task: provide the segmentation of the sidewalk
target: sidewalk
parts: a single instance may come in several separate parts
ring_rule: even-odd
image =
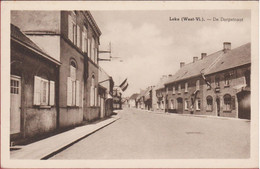
[[[158,114],[162,114],[174,116],[184,116],[193,117],[208,118],[212,118],[224,120],[237,120],[250,122],[251,121],[247,119],[243,119],[231,117],[213,116],[214,115],[201,115],[191,114],[187,114],[171,113],[167,112],[155,111],[150,111],[143,109],[135,109],[138,110],[142,111],[144,112]]]
[[[110,118],[95,124],[90,124],[83,126],[81,126],[63,133],[47,138],[31,144],[23,146],[16,146],[11,148],[19,149],[20,150],[10,151],[10,158],[13,159],[46,159],[51,156],[60,151],[70,146],[93,133],[114,122],[119,119],[120,119],[120,115],[114,115]]]

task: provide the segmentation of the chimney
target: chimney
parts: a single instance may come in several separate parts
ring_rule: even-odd
[[[207,56],[207,53],[201,53],[201,59],[202,59]]]
[[[185,64],[185,62],[180,62],[180,68],[182,68]]]
[[[197,60],[198,62],[198,57],[193,57],[193,62],[194,64]]]
[[[223,49],[224,53],[225,53],[230,50],[231,50],[231,43],[229,42],[224,42],[223,45]]]

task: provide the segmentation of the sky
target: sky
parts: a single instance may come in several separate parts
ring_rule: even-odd
[[[140,89],[144,89],[149,86],[156,85],[159,81],[160,77],[164,75],[174,74],[180,67],[180,62],[191,63],[194,56],[200,57],[202,52],[209,54],[223,49],[223,42],[231,42],[232,49],[240,46],[246,43],[250,42],[251,33],[250,10],[173,10],[169,11],[165,10],[151,11],[145,11],[90,11],[94,18],[102,33],[100,40],[100,45],[99,50],[108,50],[110,41],[112,45],[112,57],[121,57],[115,58],[110,62],[101,61],[100,65],[108,74],[112,76],[117,86],[126,78],[128,79],[129,87],[123,94],[124,97],[130,96],[134,93],[139,93]],[[192,18],[199,17],[206,21],[181,21],[182,16]],[[221,17],[226,18],[233,18],[244,19],[241,21],[221,21]],[[99,58],[108,58],[110,54],[100,54]],[[169,17],[181,19],[178,21],[170,21]],[[213,18],[218,18],[218,21],[213,21]]]

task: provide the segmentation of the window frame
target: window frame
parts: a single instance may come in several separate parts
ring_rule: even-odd
[[[223,112],[231,112],[232,110],[232,96],[229,94],[225,94],[223,97]],[[230,100],[227,100],[228,99]]]
[[[211,112],[213,111],[213,97],[209,95],[209,96],[206,97],[206,111]],[[211,104],[208,104],[210,100]]]
[[[201,110],[201,100],[200,99],[196,99],[196,110],[199,111]]]
[[[188,93],[188,82],[186,82],[185,85],[185,93]]]

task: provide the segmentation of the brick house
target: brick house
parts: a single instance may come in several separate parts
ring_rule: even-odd
[[[193,62],[185,65],[184,61],[180,63],[180,68],[169,81],[165,83],[165,87],[168,92],[167,98],[168,102],[167,108],[169,112],[188,114],[213,115],[219,116],[238,117],[238,106],[241,110],[246,109],[247,113],[250,112],[248,104],[250,96],[250,89],[248,86],[245,90],[246,83],[246,79],[250,79],[250,56],[251,58],[250,49],[250,44],[247,44],[232,50],[230,43],[225,42],[223,45],[223,49],[210,55],[203,53],[201,55],[201,60],[194,56]],[[247,103],[246,108],[240,105],[245,102]],[[249,115],[240,115],[242,119]],[[247,94],[238,95],[242,91]],[[239,101],[237,100],[239,95]],[[248,80],[249,84],[250,80]]]
[[[37,136],[43,133],[50,132],[56,129],[57,125],[58,99],[57,95],[58,89],[59,67],[61,63],[47,54],[25,35],[21,32],[19,28],[11,24],[11,67],[10,88],[11,92],[10,113],[10,137],[11,141],[22,138]]]
[[[69,127],[79,125],[85,120],[88,121],[94,120],[100,117],[100,108],[98,104],[98,55],[99,37],[101,33],[92,16],[89,11],[11,11],[11,22],[20,27],[22,31],[49,55],[55,59],[62,63],[59,72],[59,85],[58,90],[59,106],[57,114],[58,127]]]

